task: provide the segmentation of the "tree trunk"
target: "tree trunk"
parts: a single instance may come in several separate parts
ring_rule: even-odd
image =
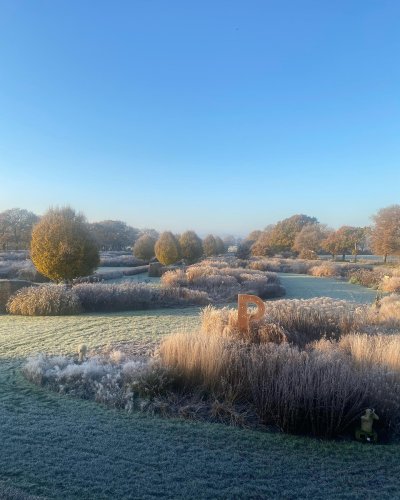
[[[384,257],[384,262],[386,265],[387,259],[387,254],[385,254]]]

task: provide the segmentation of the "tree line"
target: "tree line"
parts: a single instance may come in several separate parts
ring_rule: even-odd
[[[75,278],[92,274],[100,263],[99,246],[92,229],[92,225],[88,224],[84,216],[67,207],[59,209],[51,209],[33,226],[30,247],[30,254],[33,264],[40,273],[55,282],[70,281]],[[133,246],[133,252],[136,257],[149,261],[155,257],[164,265],[170,265],[182,260],[188,264],[194,263],[204,255],[208,256],[217,255],[225,252],[227,246],[221,238],[210,234],[203,240],[193,231],[187,231],[178,236],[168,231],[158,235],[153,231],[147,231],[139,236]],[[122,233],[126,238],[126,229],[119,224]]]
[[[90,223],[85,222],[87,228],[100,251],[122,251],[132,248],[138,240],[150,242],[154,240],[157,241],[160,235],[155,229],[148,228],[140,229],[133,227],[122,221],[118,220],[106,220],[98,222]],[[30,246],[31,236],[34,225],[38,223],[41,217],[27,210],[18,208],[14,208],[0,213],[0,249],[4,251],[11,250],[27,250]],[[221,242],[222,240],[225,248],[236,243],[236,239],[232,236],[227,236],[223,240],[219,237],[215,236],[217,244],[221,250]],[[214,244],[212,239],[210,237],[205,243],[207,251]],[[138,245],[138,252],[141,245]],[[177,235],[178,240],[181,235]],[[186,239],[190,237],[186,234]]]
[[[332,229],[321,223],[314,217],[302,214],[296,214],[264,229],[251,232],[248,236],[239,246],[238,255],[244,258],[250,255],[259,256],[273,256],[279,254],[292,257],[296,256],[307,259],[313,259],[318,258],[318,254],[327,253],[331,255],[333,259],[340,255],[344,261],[346,254],[353,254],[355,261],[359,254],[368,252],[383,256],[385,263],[390,255],[400,255],[400,205],[393,205],[381,209],[372,217],[373,225],[366,227],[343,226],[336,230]]]

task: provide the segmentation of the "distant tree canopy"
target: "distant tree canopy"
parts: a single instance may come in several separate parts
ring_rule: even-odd
[[[253,243],[251,247],[251,251],[254,256],[272,256],[277,252],[274,243],[273,228],[269,228],[263,231],[262,231],[260,235],[257,240]]]
[[[250,241],[254,243],[254,242],[258,240],[258,239],[262,234],[263,232],[260,230],[253,230],[246,238],[247,241]]]
[[[296,214],[277,223],[272,232],[272,239],[274,248],[277,252],[288,251],[292,251],[295,239],[297,235],[302,229],[306,225],[319,223],[316,218],[301,214]]]
[[[252,251],[253,255],[266,256],[270,256],[280,252],[292,252],[296,236],[301,231],[304,226],[318,223],[317,219],[303,214],[297,214],[278,222],[275,226],[269,227],[264,230],[252,247]]]
[[[139,234],[139,230],[128,225],[122,221],[107,220],[90,224],[90,229],[92,234],[100,249],[110,251],[120,251],[125,249],[129,246],[133,246]]]
[[[218,251],[217,250],[217,243],[216,238],[212,235],[210,234],[205,237],[203,241],[203,247],[204,253],[207,257],[217,255]]]
[[[144,229],[140,229],[139,232],[138,237],[142,236],[143,235],[147,235],[151,237],[156,240],[158,239],[160,235],[159,234],[155,229],[149,228],[142,228]]]
[[[143,235],[139,237],[135,243],[133,248],[133,252],[134,256],[140,259],[147,261],[151,260],[155,255],[155,245],[157,240],[151,236],[147,234],[143,234]]]
[[[232,245],[228,245],[227,247],[227,243],[218,236],[215,236],[216,248],[216,254],[223,254],[227,250],[229,246],[233,246]]]
[[[383,256],[385,263],[389,255],[400,255],[400,205],[391,205],[391,206],[381,209],[372,217],[374,224],[371,230],[371,240],[372,248],[375,254]]]
[[[24,209],[14,208],[0,213],[0,245],[3,250],[12,249],[16,250],[29,248],[33,226],[38,222],[39,218],[37,215]]]
[[[251,250],[254,243],[254,241],[246,239],[245,240],[240,242],[237,246],[236,255],[239,259],[247,259],[249,258],[251,254]]]
[[[52,280],[58,282],[65,280],[69,281],[77,277],[91,275],[99,263],[99,255],[97,246],[90,232],[84,216],[67,207],[59,209],[50,209],[33,228],[31,246],[31,258],[37,270],[42,274]]]
[[[181,252],[181,256],[190,264],[196,262],[203,254],[203,248],[202,241],[194,231],[189,230],[185,232],[180,236],[179,241]]]
[[[170,265],[175,263],[179,261],[181,257],[180,252],[180,246],[178,240],[171,232],[167,231],[161,234],[155,245],[155,254],[159,262],[164,265]]]
[[[365,228],[346,226],[341,226],[338,230],[331,232],[325,240],[321,244],[322,248],[332,255],[333,260],[336,255],[342,255],[342,259],[345,260],[345,254],[351,254],[355,256],[355,261],[360,250],[365,244],[366,231]]]
[[[317,258],[318,253],[321,249],[321,243],[330,235],[327,226],[317,223],[305,225],[296,235],[292,249],[299,253],[300,258],[313,259]]]

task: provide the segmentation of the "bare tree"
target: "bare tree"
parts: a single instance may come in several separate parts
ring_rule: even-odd
[[[5,211],[0,214],[0,243],[3,249],[4,250],[10,248],[18,250],[22,248],[28,248],[30,241],[33,226],[38,222],[39,217],[33,213],[24,209],[14,208]]]

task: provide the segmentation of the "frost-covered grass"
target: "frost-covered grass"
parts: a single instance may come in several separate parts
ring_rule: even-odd
[[[122,346],[134,340],[141,344],[152,344],[168,333],[194,330],[199,323],[198,308],[174,309],[61,317],[34,317],[0,316],[0,482],[28,493],[57,499],[94,498],[99,499],[122,498],[317,498],[396,498],[400,489],[398,457],[400,453],[400,445],[365,446],[354,442],[322,442],[306,438],[228,427],[224,425],[160,418],[108,409],[94,402],[65,397],[35,386],[23,377],[19,370],[26,357],[38,352],[69,355],[75,352],[79,344],[86,343],[90,349],[100,349],[108,344]],[[310,295],[324,295],[321,287],[325,280],[308,277],[307,287],[295,285],[288,275],[287,294],[297,296],[307,290]],[[338,298],[347,298],[346,283],[342,283],[342,295],[335,289]],[[326,293],[333,292],[329,279]]]
[[[292,298],[296,299],[301,298],[326,297],[360,303],[372,303],[378,293],[374,290],[333,278],[319,278],[311,276],[287,273],[280,273],[279,277],[286,292],[285,298]]]

